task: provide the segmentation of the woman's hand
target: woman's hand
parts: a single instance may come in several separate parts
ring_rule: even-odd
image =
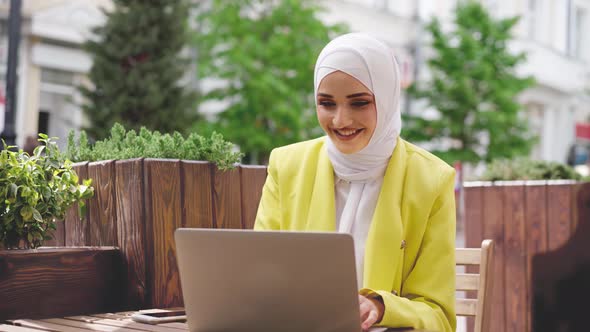
[[[362,295],[359,295],[360,314],[361,322],[361,326],[363,331],[367,331],[372,325],[381,321],[383,317],[384,311],[384,304],[377,299],[372,298],[368,298]]]

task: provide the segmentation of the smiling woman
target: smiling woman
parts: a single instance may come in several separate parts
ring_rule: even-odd
[[[399,107],[400,91],[399,69],[391,50],[382,42],[368,35],[355,33],[337,37],[323,49],[316,62],[314,77],[317,118],[327,137],[293,144],[273,150],[255,224],[256,230],[336,231],[349,234],[353,237],[359,296],[359,313],[363,331],[375,326],[392,327],[408,327],[446,332],[455,330],[454,290],[455,286],[455,225],[454,170],[440,159],[400,138],[401,116]],[[309,291],[310,301],[315,296],[326,296],[316,289]]]

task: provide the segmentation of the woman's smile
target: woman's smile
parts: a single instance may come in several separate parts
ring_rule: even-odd
[[[364,130],[364,128],[357,129],[353,129],[345,128],[343,129],[332,129],[332,130],[335,134],[336,137],[341,140],[348,141],[352,140],[358,137]]]

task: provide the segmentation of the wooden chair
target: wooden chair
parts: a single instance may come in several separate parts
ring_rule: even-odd
[[[457,273],[456,280],[456,291],[477,291],[477,299],[465,298],[457,298],[456,303],[456,312],[457,316],[475,317],[474,332],[485,332],[489,331],[490,322],[491,304],[490,297],[492,293],[493,281],[492,275],[493,271],[494,251],[494,244],[492,240],[488,239],[482,241],[481,248],[456,248],[456,265],[479,266],[479,273]]]

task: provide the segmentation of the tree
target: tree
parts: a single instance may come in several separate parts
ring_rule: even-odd
[[[188,23],[189,5],[187,1],[180,0],[176,1],[158,0],[151,1],[135,0],[114,0],[114,10],[103,13],[106,17],[106,24],[93,29],[95,36],[84,44],[84,48],[93,57],[93,64],[89,76],[92,86],[84,86],[79,88],[85,100],[82,106],[90,121],[90,126],[86,129],[92,138],[99,139],[107,137],[113,124],[118,122],[130,129],[138,130],[142,126],[163,132],[186,131],[196,119],[196,95],[180,84],[181,80],[190,67],[190,61],[181,57],[180,53],[188,43]]]
[[[223,82],[204,94],[201,102],[213,100],[223,101],[230,104],[216,116],[212,124],[200,124],[199,132],[216,130],[229,140],[237,144],[251,163],[265,162],[272,148],[306,139],[321,134],[315,115],[313,91],[313,74],[315,61],[322,48],[334,34],[344,30],[343,26],[326,26],[318,17],[319,9],[313,0],[277,0],[273,1],[251,0],[238,1],[224,0],[212,0],[201,4],[197,18],[197,32],[195,36],[195,47],[198,53],[197,64],[200,77],[217,79]]]
[[[419,142],[442,142],[441,146],[446,146],[432,151],[447,162],[462,161],[472,163],[496,159],[527,155],[536,139],[529,131],[527,122],[520,113],[521,108],[515,99],[519,93],[534,83],[531,77],[518,77],[515,72],[515,67],[525,59],[525,54],[512,54],[507,50],[511,37],[511,30],[519,18],[494,19],[479,3],[468,1],[457,7],[453,30],[445,34],[438,19],[434,19],[426,26],[432,37],[432,47],[435,54],[428,62],[432,75],[431,82],[411,86],[409,90],[410,96],[425,99],[430,107],[435,108],[436,116],[431,120],[414,113],[404,116],[405,123],[404,134],[406,138]]]

